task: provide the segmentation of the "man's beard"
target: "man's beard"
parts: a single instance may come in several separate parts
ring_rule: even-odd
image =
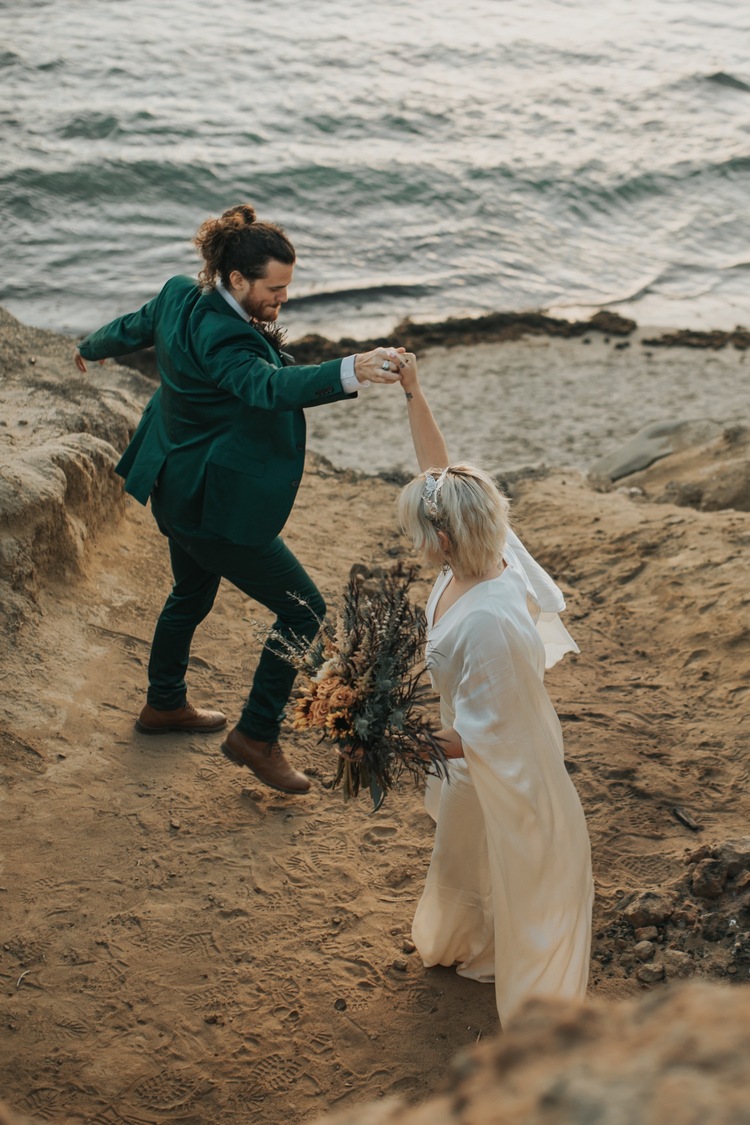
[[[250,316],[252,325],[277,351],[281,351],[286,341],[286,330],[274,320],[261,320],[257,313],[262,313],[264,307],[261,302],[254,301],[251,296],[240,302],[246,313]]]

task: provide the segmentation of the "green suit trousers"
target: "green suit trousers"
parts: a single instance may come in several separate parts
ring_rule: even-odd
[[[272,631],[289,643],[313,641],[327,609],[323,597],[307,573],[279,536],[265,546],[250,547],[212,539],[187,536],[170,529],[158,507],[156,492],[152,498],[152,509],[159,527],[168,539],[174,583],[155,628],[148,670],[148,704],[159,709],[176,709],[185,703],[187,691],[185,680],[194,631],[211,610],[222,577],[277,616]],[[251,738],[276,742],[296,673],[294,667],[279,655],[272,636],[265,644],[237,727]]]

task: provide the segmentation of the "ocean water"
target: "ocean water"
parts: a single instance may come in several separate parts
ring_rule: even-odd
[[[60,0],[0,0],[0,247],[3,262],[0,303],[28,323],[78,334],[141,304],[174,272],[198,272],[191,238],[203,218],[243,199],[286,227],[299,251],[295,282],[284,319],[292,338],[313,330],[331,336],[387,333],[405,315],[421,321],[496,310],[546,309],[569,316],[606,305],[646,324],[727,328],[750,321],[750,5],[737,0],[445,0],[374,0],[360,7],[345,0]]]

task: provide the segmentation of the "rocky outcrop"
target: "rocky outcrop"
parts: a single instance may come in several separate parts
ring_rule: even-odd
[[[0,308],[0,576],[0,611],[6,628],[16,626],[35,603],[40,582],[76,571],[84,560],[86,541],[116,514],[122,501],[121,482],[112,469],[134,428],[153,385],[141,375],[113,364],[92,366],[87,377],[79,374],[72,363],[73,345],[62,336],[24,326]]]
[[[393,1100],[350,1109],[318,1120],[318,1125],[498,1125],[556,1125],[589,1122],[599,1125],[696,1125],[734,1125],[747,1120],[750,1091],[750,992],[692,982],[636,1000],[613,1005],[598,1001],[582,1006],[537,1001],[525,1008],[508,1034],[459,1055],[452,1065],[441,1093],[415,1108]]]
[[[607,490],[616,482],[618,488],[627,490],[633,497],[706,511],[733,510],[750,512],[750,428],[744,424],[725,425],[705,419],[681,422],[664,422],[647,427],[618,449],[600,459],[590,467],[588,477],[594,487]]]

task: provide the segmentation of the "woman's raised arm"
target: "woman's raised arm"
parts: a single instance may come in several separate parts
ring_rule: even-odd
[[[433,468],[443,468],[450,464],[445,440],[432,414],[430,407],[418,381],[416,356],[412,353],[406,353],[399,358],[401,369],[400,378],[405,395],[411,432],[420,472]]]

